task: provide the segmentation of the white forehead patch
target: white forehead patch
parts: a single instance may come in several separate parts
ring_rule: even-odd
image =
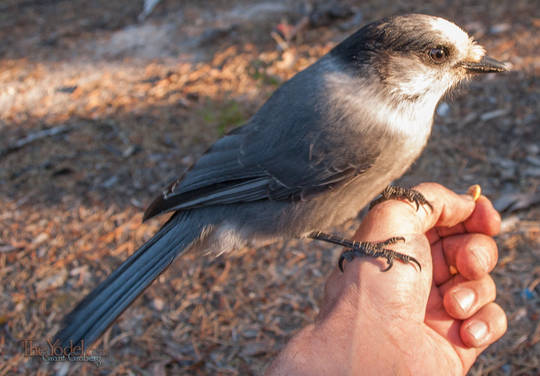
[[[430,17],[430,23],[433,29],[440,32],[441,34],[445,35],[448,40],[457,47],[458,51],[462,54],[461,58],[466,58],[475,61],[479,61],[485,54],[484,48],[476,43],[468,34],[455,24],[442,18],[436,17]]]
[[[430,23],[433,29],[440,32],[444,35],[454,44],[459,48],[462,47],[466,47],[470,43],[469,36],[463,30],[453,23],[446,20],[442,18],[434,17],[430,19]]]

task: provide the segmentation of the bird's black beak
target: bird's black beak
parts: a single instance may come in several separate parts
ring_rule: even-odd
[[[509,65],[496,60],[488,56],[484,56],[482,60],[478,62],[464,62],[460,64],[468,71],[472,73],[487,73],[500,72],[504,72],[509,70]]]

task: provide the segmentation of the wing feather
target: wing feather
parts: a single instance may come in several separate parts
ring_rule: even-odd
[[[367,170],[375,161],[379,153],[373,145],[364,141],[362,128],[357,126],[336,132],[332,127],[343,126],[344,118],[338,123],[327,123],[328,119],[317,114],[324,111],[325,100],[319,100],[315,94],[319,84],[312,79],[318,75],[311,75],[309,81],[302,78],[306,71],[300,73],[277,90],[247,124],[234,130],[218,141],[179,179],[153,201],[145,213],[144,220],[164,212],[214,205],[221,205],[268,200],[280,201],[305,199],[345,183]],[[291,102],[289,98],[302,98],[302,101]],[[349,137],[340,137],[345,131]]]

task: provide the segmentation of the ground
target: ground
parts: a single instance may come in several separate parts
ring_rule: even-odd
[[[143,208],[224,133],[248,119],[280,83],[307,66],[359,26],[383,16],[413,11],[443,16],[461,25],[484,45],[492,56],[513,63],[512,73],[481,77],[442,101],[437,111],[432,138],[424,154],[403,179],[406,185],[433,180],[460,192],[477,182],[503,213],[503,230],[497,241],[501,258],[493,274],[498,288],[497,301],[509,315],[509,332],[479,358],[470,375],[537,375],[540,371],[540,142],[538,73],[540,69],[538,3],[532,0],[428,2],[353,1],[313,2],[182,1],[164,0],[143,20],[141,1],[4,0],[0,5],[0,278],[0,374],[150,374],[242,375],[259,374],[290,337],[317,315],[325,278],[334,267],[341,249],[323,244],[294,241],[217,258],[191,254],[183,255],[121,316],[96,347],[104,353],[100,367],[90,362],[48,362],[24,355],[24,340],[32,340],[46,351],[46,340],[56,332],[65,313],[160,227],[165,217],[141,224]],[[290,25],[301,25],[291,38],[280,38],[275,30],[290,30]],[[351,235],[358,219],[335,231]]]

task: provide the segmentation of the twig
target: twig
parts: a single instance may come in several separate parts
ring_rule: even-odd
[[[71,131],[75,127],[67,125],[62,125],[32,133],[18,140],[14,143],[8,146],[4,150],[0,150],[0,158],[1,158],[35,141],[48,137],[53,136]]]

